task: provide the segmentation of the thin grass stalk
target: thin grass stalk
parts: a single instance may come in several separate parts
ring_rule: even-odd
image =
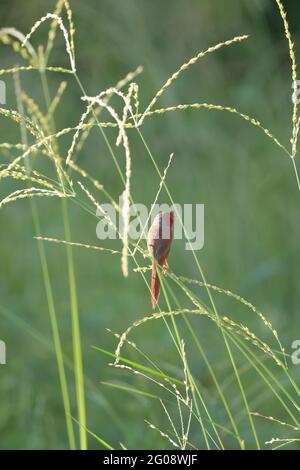
[[[62,344],[58,325],[57,316],[53,292],[50,277],[47,259],[43,243],[38,240],[38,250],[42,271],[44,286],[46,295],[52,334],[57,364],[63,403],[66,425],[70,448],[72,450],[76,449],[75,438],[72,419],[70,399],[64,362]],[[32,215],[36,236],[40,236],[41,232],[40,218],[35,200],[32,198],[30,201]],[[19,113],[23,116],[24,112],[21,97],[21,86],[18,74],[15,78],[15,88]],[[27,131],[25,127],[20,122],[21,138],[24,145],[28,146]],[[28,158],[25,161],[27,171],[30,172],[30,163]]]
[[[187,365],[188,369],[187,369],[190,381],[192,384],[192,392],[194,400],[197,405],[197,401],[195,396],[194,389],[195,388],[205,411],[212,426],[219,442],[222,449],[224,449],[224,446],[219,434],[214,424],[207,407],[203,398],[195,382],[190,370]],[[175,319],[173,315],[171,315],[171,319],[175,333],[178,345],[181,359],[183,357],[183,353],[181,347],[181,339],[177,325]],[[158,273],[164,297],[166,301],[169,312],[172,311],[168,295],[165,286],[165,281],[158,269]],[[201,415],[198,407],[199,418]],[[166,323],[166,319],[164,318],[164,319]]]
[[[245,406],[247,411],[250,424],[256,444],[258,449],[260,449],[260,446],[253,419],[250,413],[248,404],[246,396],[243,385],[240,379],[233,355],[232,354],[227,338],[224,333],[224,330],[219,321],[219,315],[211,292],[207,287],[206,289],[207,293],[213,309],[215,315],[220,327],[221,332],[231,364],[235,373],[237,382],[239,386],[241,392],[243,396]],[[151,151],[142,134],[139,128],[137,126],[137,131],[141,139],[161,180],[162,178],[161,173]],[[195,260],[198,269],[204,284],[208,284],[205,276],[201,266],[197,257],[193,249],[192,254]],[[174,202],[170,192],[165,182],[163,182],[165,189],[170,200],[173,205]],[[180,221],[185,234],[186,235],[185,229],[181,220]],[[177,212],[175,205],[175,212]]]
[[[258,373],[264,382],[269,386],[273,393],[278,399],[297,427],[299,427],[300,423],[288,406],[276,390],[267,377],[269,377],[275,384],[278,388],[286,397],[290,402],[299,412],[299,408],[294,400],[286,390],[280,383],[269,369],[269,368],[264,365],[262,361],[260,361],[245,343],[241,341],[241,339],[233,335],[229,332],[225,332],[225,333],[251,364]],[[256,362],[260,365],[261,369],[254,363]]]
[[[73,250],[72,246],[68,245],[66,247],[70,300],[71,309],[72,331],[73,354],[75,377],[76,398],[77,402],[78,418],[80,424],[79,428],[80,450],[87,450],[86,411],[84,384],[83,363],[81,341],[79,316],[75,272],[73,257]],[[67,241],[71,241],[71,231],[69,218],[67,201],[62,198],[62,211],[65,235]],[[51,105],[49,90],[46,75],[43,67],[40,72],[47,110]],[[55,125],[53,115],[51,118],[52,130],[55,134]]]
[[[235,420],[231,411],[228,403],[223,392],[222,387],[219,382],[207,356],[198,338],[193,329],[189,320],[185,314],[183,317],[185,322],[199,351],[206,365],[218,392],[230,421],[235,435],[239,443],[241,449],[244,449],[244,444],[240,436]],[[178,308],[180,308],[180,305],[176,296],[173,291],[167,283],[167,285],[173,297]]]

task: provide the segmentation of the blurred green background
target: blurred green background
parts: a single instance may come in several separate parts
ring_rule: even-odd
[[[142,132],[162,170],[165,166],[172,151],[175,155],[166,181],[176,203],[205,203],[205,245],[198,257],[209,281],[246,297],[268,316],[278,331],[289,354],[293,340],[300,338],[299,298],[299,265],[300,199],[291,163],[281,150],[260,131],[236,116],[214,111],[193,110],[157,116],[146,121]],[[205,57],[180,77],[158,102],[159,107],[182,103],[209,102],[235,107],[258,119],[288,147],[291,130],[291,85],[290,62],[281,20],[274,0],[240,0],[212,1],[174,0],[170,2],[139,0],[71,0],[76,30],[77,72],[90,96],[106,89],[141,64],[145,71],[136,80],[140,87],[140,99],[142,110],[168,77],[197,52],[236,35],[249,34],[249,39]],[[0,449],[66,448],[68,444],[46,301],[29,202],[25,200],[2,208],[0,212],[1,239],[0,250],[0,338],[7,344],[7,366],[0,366]],[[75,256],[85,373],[89,381],[86,388],[88,427],[117,448],[121,442],[128,448],[163,448],[170,445],[144,423],[144,418],[165,429],[167,424],[158,402],[150,398],[111,388],[101,381],[125,384],[152,391],[148,383],[125,372],[108,367],[109,358],[92,349],[93,344],[113,352],[117,341],[105,329],[120,333],[130,324],[150,312],[149,294],[139,274],[131,272],[128,279],[123,279],[118,258],[84,249],[74,249]],[[65,354],[72,355],[66,257],[64,246],[46,245]],[[183,370],[164,324],[155,322],[141,328],[134,336],[135,342],[169,373],[181,377]],[[101,136],[94,129],[80,155],[79,162],[117,198],[123,188]],[[160,181],[138,136],[131,131],[132,159],[132,191],[135,201],[150,204],[153,200]],[[0,5],[1,27],[13,26],[26,34],[37,19],[55,7],[54,1],[2,1]],[[222,351],[222,342],[214,326],[204,319],[193,319],[193,325],[222,383],[231,376],[232,371]],[[228,420],[206,369],[191,343],[187,343],[187,352],[192,369],[217,421],[228,425]],[[76,81],[67,77],[68,87],[56,117],[57,128],[76,126],[84,109]],[[70,204],[73,241],[98,244],[95,231],[97,221],[74,204]],[[63,238],[63,224],[59,200],[38,200],[44,235]],[[250,409],[285,419],[285,415],[264,389],[248,378]],[[175,242],[170,257],[170,265],[177,274],[199,279],[195,264],[181,242]],[[216,303],[223,314],[239,315],[263,337],[268,338],[262,325],[247,311],[219,296]],[[243,430],[243,438],[252,439],[240,396],[235,394],[235,387],[224,383],[224,389]],[[39,76],[34,72],[21,73],[22,88],[44,106]],[[296,47],[300,44],[299,27],[300,4],[290,0],[285,3]],[[0,142],[18,142],[20,138],[18,126],[1,117]],[[51,60],[52,65],[68,65],[62,35],[58,34]],[[262,442],[275,435],[282,435],[282,428],[262,420],[257,422],[259,435]],[[14,66],[21,59],[8,47],[1,45],[1,69]],[[16,109],[13,81],[7,74],[7,108]],[[48,22],[31,38],[34,45],[47,40]],[[48,76],[52,95],[64,76],[52,74]],[[9,181],[1,182],[1,199],[15,188]],[[72,370],[68,370],[74,417],[76,412]],[[190,440],[201,447],[200,430],[195,427]],[[70,143],[70,136],[61,140],[61,150],[66,152]],[[166,194],[162,192],[159,202],[168,202]],[[90,447],[100,448],[97,442],[91,438]],[[125,164],[122,152],[118,151],[122,168]],[[127,357],[136,358],[130,349],[126,348]],[[113,143],[115,130],[107,133]],[[3,151],[1,160],[7,162],[7,155]]]

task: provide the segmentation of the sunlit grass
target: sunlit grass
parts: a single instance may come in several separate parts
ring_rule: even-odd
[[[80,316],[73,251],[75,247],[105,251],[118,256],[125,283],[133,265],[149,289],[147,274],[149,256],[142,239],[133,244],[129,237],[129,205],[136,201],[131,189],[131,144],[129,132],[135,132],[157,175],[157,198],[162,192],[169,203],[174,204],[176,190],[167,184],[173,153],[165,170],[161,168],[143,129],[144,122],[157,115],[191,109],[227,112],[241,118],[264,133],[280,150],[285,158],[291,159],[299,188],[299,179],[295,160],[297,149],[299,122],[297,103],[293,103],[291,149],[287,148],[268,128],[255,118],[232,107],[209,103],[176,104],[166,108],[154,108],[160,97],[184,71],[206,55],[237,43],[242,47],[242,43],[249,36],[243,35],[224,41],[197,54],[178,69],[155,94],[142,113],[138,86],[133,80],[143,70],[138,69],[96,96],[89,96],[76,67],[76,60],[72,11],[67,0],[59,0],[54,13],[48,13],[34,24],[27,36],[15,30],[4,29],[0,35],[4,44],[14,48],[28,64],[0,71],[0,75],[11,73],[18,77],[21,72],[35,70],[39,73],[45,102],[43,106],[35,102],[20,86],[16,93],[19,104],[17,111],[0,109],[1,114],[21,128],[22,138],[19,144],[0,143],[7,150],[21,150],[20,154],[0,169],[0,177],[25,182],[26,186],[1,199],[0,206],[26,198],[30,200],[41,263],[59,375],[70,448],[87,449],[89,435],[95,438],[103,447],[112,449],[111,444],[106,442],[103,429],[89,431],[85,392],[87,382],[84,372],[81,339]],[[299,431],[299,388],[290,373],[279,334],[264,314],[249,301],[223,287],[216,286],[209,281],[196,252],[192,250],[190,257],[196,268],[199,279],[183,278],[181,274],[159,270],[163,298],[156,312],[150,312],[147,305],[139,318],[122,333],[116,333],[117,346],[114,353],[95,345],[97,351],[111,356],[117,378],[123,372],[133,374],[140,379],[137,386],[105,382],[105,385],[117,389],[120,395],[125,392],[149,397],[159,401],[168,429],[161,429],[160,424],[146,420],[143,424],[158,433],[166,445],[181,448],[225,449],[229,447],[259,449],[265,446],[260,437],[256,411],[251,406],[244,370],[246,365],[264,390],[275,399],[291,421],[294,431]],[[66,267],[68,275],[73,351],[72,365],[75,381],[77,415],[73,416],[75,407],[70,398],[65,369],[66,364],[53,291],[44,246],[45,241],[64,244],[66,254]],[[124,225],[121,248],[114,250],[72,239],[69,205],[72,201],[95,218],[99,193],[111,202],[121,214]],[[105,143],[123,188],[123,207],[119,207],[116,196],[98,179],[98,175],[89,174],[76,160],[92,128],[97,128]],[[179,375],[174,377],[130,338],[134,331],[153,321],[160,321],[169,332],[170,345],[176,352]],[[55,96],[50,96],[48,78],[49,71],[66,74],[66,80],[74,79],[87,106],[76,126],[56,130],[55,111],[60,105],[67,82],[62,80]],[[213,323],[216,334],[223,344],[227,363],[239,402],[238,409],[220,379],[216,366],[209,358],[209,353],[194,330],[190,317],[200,322],[203,316]],[[52,195],[60,199],[65,240],[51,238],[42,232],[36,198]],[[217,307],[216,294],[229,297],[249,310],[266,332],[267,340],[261,338],[247,325],[247,316],[242,323],[235,319],[234,312],[224,314]],[[219,422],[214,410],[202,389],[193,364],[197,356],[206,366],[226,418]],[[62,33],[71,69],[49,66],[48,61],[58,32]],[[297,80],[295,51],[282,1],[276,0],[288,42],[293,82]],[[52,163],[57,179],[41,174],[32,167],[32,155],[42,151]],[[41,24],[51,19],[47,45],[33,48],[34,34]],[[67,155],[60,155],[59,139],[68,134],[74,134]],[[300,440],[273,437],[267,444],[286,445]],[[125,164],[119,161],[115,151],[115,144],[124,148]],[[129,360],[123,352],[124,347],[134,350],[137,360]],[[116,129],[115,142],[107,135],[106,128]],[[192,442],[193,429],[200,429],[198,442]],[[186,349],[186,344],[193,345],[193,359]],[[78,426],[79,438],[77,442],[73,427],[75,422]],[[204,303],[201,290],[206,292],[208,301]],[[155,393],[147,390],[148,384],[155,388]],[[179,214],[175,214],[187,235]],[[245,417],[242,427],[239,416]],[[278,372],[284,376],[285,381],[278,377]],[[113,98],[119,105],[110,104]],[[64,11],[67,21],[67,28],[63,17]],[[249,432],[245,435],[245,421]],[[115,447],[124,445],[112,443]]]

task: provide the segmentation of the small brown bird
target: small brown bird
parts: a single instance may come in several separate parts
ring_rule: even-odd
[[[169,254],[173,237],[174,212],[162,212],[156,216],[150,229],[148,235],[148,250],[153,258],[152,263],[152,272],[151,291],[152,303],[153,309],[157,304],[160,292],[160,282],[156,264],[162,267],[167,263],[167,258]]]

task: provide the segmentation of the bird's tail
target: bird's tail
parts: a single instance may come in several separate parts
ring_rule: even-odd
[[[151,287],[151,291],[152,307],[154,308],[157,304],[160,292],[160,283],[159,276],[157,270],[155,261],[153,259],[152,264],[152,274]]]

